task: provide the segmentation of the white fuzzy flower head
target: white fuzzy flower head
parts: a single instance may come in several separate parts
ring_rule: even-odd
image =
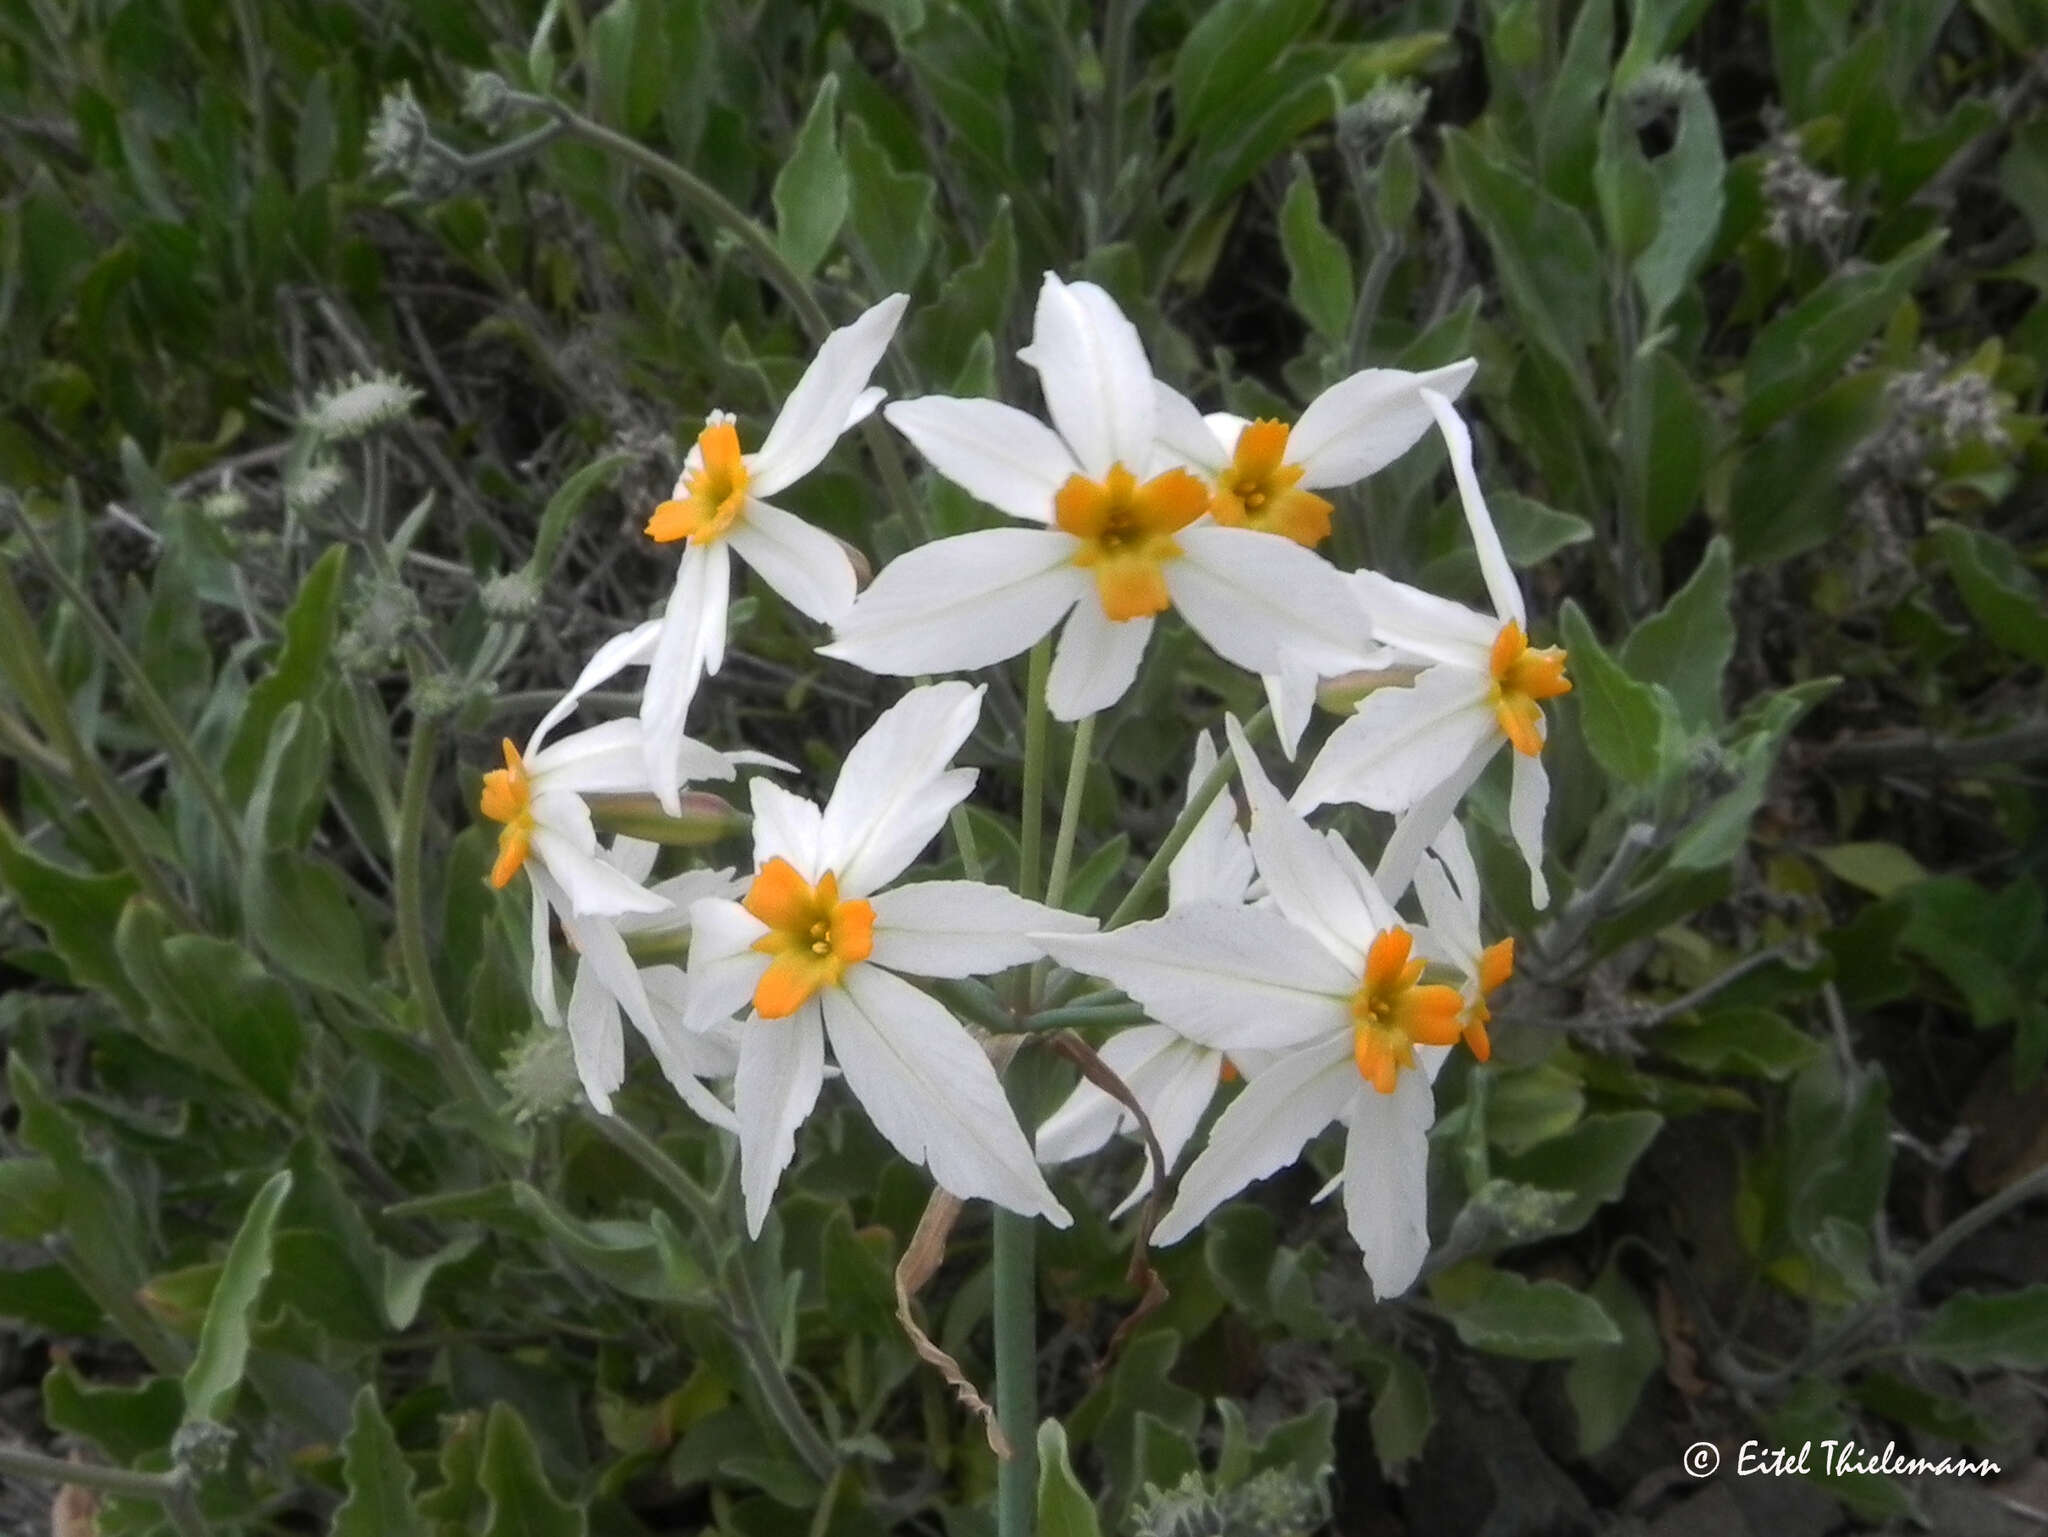
[[[580,1096],[578,1071],[569,1035],[563,1030],[543,1025],[536,1027],[511,1048],[497,1074],[511,1102],[515,1121],[526,1122],[550,1115],[575,1103]]]
[[[346,476],[340,464],[330,458],[315,458],[286,480],[284,491],[287,505],[291,511],[302,516],[318,510],[336,494],[345,482]]]
[[[365,153],[373,173],[409,178],[431,140],[431,127],[408,82],[402,82],[397,90],[386,94],[366,138]]]
[[[329,441],[356,438],[403,420],[421,397],[421,393],[394,375],[379,373],[356,376],[322,390],[302,417],[302,425]]]

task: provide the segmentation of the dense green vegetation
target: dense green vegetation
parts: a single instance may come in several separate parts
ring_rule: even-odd
[[[898,1321],[897,1271],[931,1189],[829,1085],[760,1243],[743,1238],[730,1146],[637,1058],[614,1121],[581,1106],[559,1040],[529,1008],[526,905],[486,885],[496,830],[476,817],[479,779],[604,640],[666,600],[674,557],[640,535],[711,406],[768,423],[825,332],[897,289],[913,303],[878,380],[893,394],[1034,396],[1017,359],[1042,271],[1101,283],[1135,318],[1158,373],[1204,404],[1282,418],[1359,366],[1480,362],[1462,406],[1540,637],[1568,647],[1576,687],[1551,713],[1550,908],[1534,911],[1506,832],[1506,766],[1480,784],[1468,821],[1494,930],[1517,936],[1518,979],[1496,1002],[1491,1063],[1446,1068],[1432,1140],[1431,1269],[1408,1297],[1376,1302],[1322,1186],[1334,1144],[1153,1257],[1167,1300],[1141,1311],[1131,1222],[1110,1223],[1137,1149],[1053,1177],[1078,1223],[1038,1239],[1040,1525],[1046,1532],[1589,1531],[1617,1510],[1654,1522],[1702,1504],[1772,1533],[1926,1516],[1943,1529],[1996,1531],[1995,1480],[1849,1474],[1796,1493],[1675,1474],[1687,1444],[1854,1439],[2039,1471],[2048,1347],[2048,871],[2043,388],[2048,369],[2048,14],[2036,0],[1411,0],[1369,8],[1303,0],[420,1],[12,0],[0,13],[0,1046],[0,1444],[97,1463],[100,1533],[993,1533],[996,1455]],[[1169,625],[1085,763],[1070,906],[1108,915],[1174,821],[1193,730],[1260,708],[1259,684]],[[691,731],[782,755],[820,787],[896,685],[816,657],[818,630],[757,584],[735,607],[732,656]],[[1479,601],[1480,575],[1434,440],[1338,500],[1333,558]],[[996,523],[875,421],[791,501],[880,566],[920,538]],[[971,837],[992,879],[1017,878],[1023,806],[1023,662],[998,670],[966,760],[984,769]],[[914,1310],[973,1383],[991,1381],[991,1220],[970,1205]],[[671,862],[744,864],[747,827],[734,806],[695,800]],[[1008,1076],[1028,1122],[1058,1103],[1074,1074],[1034,1033]],[[0,1524],[41,1521],[55,1491],[0,1460]]]

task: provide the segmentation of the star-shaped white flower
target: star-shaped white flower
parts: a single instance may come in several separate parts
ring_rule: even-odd
[[[1043,936],[1048,951],[1066,966],[1108,979],[1181,1034],[1219,1049],[1262,1048],[1279,1053],[1218,1117],[1206,1145],[1181,1180],[1179,1197],[1154,1234],[1155,1243],[1176,1243],[1232,1194],[1297,1159],[1307,1141],[1335,1120],[1346,1124],[1348,1139],[1342,1186],[1348,1225],[1379,1295],[1394,1296],[1412,1284],[1427,1253],[1426,1190],[1427,1132],[1435,1114],[1430,1079],[1460,1032],[1464,998],[1458,989],[1419,980],[1432,954],[1429,935],[1409,927],[1344,844],[1311,831],[1268,780],[1233,719],[1227,726],[1251,807],[1250,844],[1273,905],[1234,909],[1203,904],[1102,935]]]
[[[1252,1064],[1234,1062],[1223,1052],[1183,1036],[1170,1025],[1154,1023],[1123,1029],[1101,1046],[1099,1055],[1144,1107],[1168,1168],[1174,1167],[1221,1083]],[[1169,912],[1200,904],[1240,907],[1248,903],[1256,873],[1248,843],[1237,825],[1234,805],[1227,793],[1214,800],[1168,868]],[[1041,1164],[1061,1164],[1095,1151],[1117,1133],[1136,1133],[1136,1117],[1115,1099],[1085,1078],[1036,1132],[1036,1151]],[[1204,732],[1197,740],[1188,786],[1190,795],[1206,779],[1218,759],[1212,739]],[[1152,1190],[1153,1174],[1148,1157],[1135,1187],[1110,1215],[1121,1216]]]
[[[611,867],[661,901],[661,910],[628,912],[613,916],[560,914],[564,933],[577,958],[566,1016],[558,1005],[545,907],[537,907],[532,940],[532,991],[537,1007],[548,1024],[567,1028],[580,1081],[594,1109],[611,1114],[611,1096],[624,1081],[625,1060],[622,1012],[644,1039],[679,1096],[703,1118],[728,1130],[737,1130],[730,1110],[704,1087],[703,1078],[730,1078],[737,1064],[737,1038],[729,1028],[692,1032],[683,1025],[688,990],[684,970],[670,963],[641,968],[630,952],[628,936],[677,935],[687,932],[691,904],[700,899],[736,896],[744,887],[731,870],[692,870],[648,886],[659,846],[643,840],[619,836],[603,857]]]
[[[1303,811],[1346,800],[1389,812],[1409,812],[1409,836],[1427,843],[1448,820],[1462,797],[1500,747],[1511,744],[1514,752],[1509,807],[1510,830],[1528,866],[1534,905],[1548,905],[1540,839],[1550,788],[1540,755],[1547,728],[1539,702],[1568,691],[1563,650],[1528,646],[1526,607],[1477,484],[1469,432],[1447,400],[1432,391],[1422,393],[1444,436],[1494,614],[1489,615],[1367,571],[1350,576],[1373,620],[1373,639],[1423,668],[1411,686],[1375,689],[1332,734],[1295,793],[1294,804]]]
[[[825,624],[843,617],[854,599],[857,575],[838,540],[767,501],[814,469],[844,432],[871,413],[883,393],[867,384],[896,330],[908,298],[896,293],[825,339],[756,453],[742,453],[733,416],[714,410],[689,455],[670,500],[657,507],[646,529],[657,542],[686,542],[674,588],[661,623],[638,643],[648,649],[629,658],[650,665],[641,714],[646,727],[647,775],[671,815],[676,815],[674,760],[689,702],[703,675],[718,672],[724,657],[730,582],[728,550],[744,561],[794,608]]]
[[[755,1234],[824,1078],[826,1040],[848,1086],[886,1139],[948,1191],[1065,1225],[1071,1220],[1047,1186],[984,1050],[947,1008],[897,974],[955,979],[990,973],[1036,959],[1045,952],[1027,934],[1090,930],[1095,920],[1062,913],[981,882],[940,880],[893,885],[973,787],[978,771],[946,767],[978,720],[982,689],[958,682],[916,688],[879,717],[848,754],[829,802],[820,808],[759,779],[752,782],[756,870],[741,901],[705,900],[693,904],[686,1025],[702,1028],[744,1010],[735,1093],[748,1224]]]
[[[1165,467],[1155,443],[1157,388],[1136,329],[1101,288],[1047,274],[1038,298],[1032,344],[1019,355],[1037,371],[1053,427],[997,401],[931,397],[891,403],[884,413],[938,472],[987,504],[1036,527],[980,531],[927,543],[892,562],[836,625],[836,640],[822,652],[881,674],[916,675],[985,667],[1022,652],[1066,618],[1049,678],[1047,698],[1053,716],[1070,721],[1111,706],[1131,686],[1157,615],[1172,607],[1222,658],[1253,671],[1275,670],[1286,647],[1309,657],[1350,655],[1341,641],[1362,626],[1355,600],[1335,569],[1309,550],[1210,520],[1208,488],[1185,469]]]

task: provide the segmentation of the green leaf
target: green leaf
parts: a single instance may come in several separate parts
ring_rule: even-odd
[[[272,1265],[272,1244],[277,1216],[292,1187],[291,1171],[280,1170],[269,1178],[253,1199],[230,1248],[211,1298],[196,1350],[183,1380],[187,1423],[222,1420],[241,1383],[249,1354],[252,1313]]]
[[[1603,232],[1611,250],[1625,262],[1633,264],[1646,253],[1659,231],[1659,185],[1641,149],[1628,107],[1618,95],[1610,98],[1602,123],[1599,153],[1594,165],[1593,180]]]
[[[1660,1054],[1708,1076],[1739,1074],[1783,1082],[1810,1064],[1821,1050],[1819,1043],[1775,1011],[1759,1008],[1729,1008],[1708,1013],[1695,1022],[1669,1024],[1657,1033],[1656,1044]]]
[[[58,1362],[42,1381],[43,1416],[52,1429],[90,1438],[114,1461],[125,1466],[166,1447],[180,1424],[184,1396],[178,1381],[169,1377],[153,1377],[135,1386],[95,1384],[82,1379],[69,1362]]]
[[[252,686],[222,763],[222,779],[231,805],[245,801],[254,789],[279,717],[289,704],[313,702],[330,677],[328,664],[338,615],[341,584],[348,557],[347,545],[330,546],[308,572],[283,620],[283,640],[270,672]]]
[[[33,1241],[58,1228],[63,1220],[63,1182],[54,1164],[42,1157],[0,1158],[0,1238],[16,1241]]]
[[[130,1294],[140,1287],[148,1272],[137,1239],[144,1225],[128,1187],[114,1181],[89,1150],[77,1121],[53,1100],[21,1051],[10,1052],[7,1064],[8,1087],[20,1115],[16,1135],[23,1146],[48,1158],[62,1183],[63,1225],[80,1258],[110,1285]]]
[[[928,174],[897,169],[862,118],[849,114],[844,127],[844,159],[850,187],[850,231],[880,287],[893,291],[908,291],[914,286],[928,259],[933,239],[933,206],[937,186]]]
[[[1969,1371],[1997,1367],[2020,1371],[2048,1370],[2048,1285],[2038,1284],[2019,1291],[1999,1294],[1960,1294],[1945,1301],[1910,1345],[1913,1352]]]
[[[482,1242],[482,1234],[470,1233],[457,1236],[430,1254],[416,1259],[402,1257],[385,1250],[381,1255],[383,1271],[382,1302],[386,1319],[393,1331],[404,1332],[417,1320],[427,1287],[440,1269],[460,1263]]]
[[[1206,8],[1173,57],[1172,88],[1177,137],[1188,138],[1244,126],[1244,107],[1253,86],[1268,76],[1283,52],[1308,27],[1322,7],[1322,0],[1222,0]]]
[[[2045,916],[2042,888],[2030,879],[2016,880],[1998,894],[1962,877],[1941,877],[1917,884],[1900,895],[1910,915],[1898,939],[1902,946],[1937,969],[1963,996],[1978,1027],[1997,1025],[2020,1014],[2030,997],[2036,996],[2044,958],[2038,955]]]
[[[1839,471],[1848,457],[1884,421],[1884,371],[1872,368],[1796,396],[1806,402],[1777,423],[1740,458],[1727,493],[1726,527],[1740,561],[1752,563],[1789,558],[1825,542],[1839,526],[1845,502]]]
[[[839,87],[837,77],[829,74],[822,80],[789,159],[773,182],[772,199],[777,218],[777,242],[782,255],[799,274],[809,276],[835,241],[849,208],[849,178],[837,144],[836,107]]]
[[[1374,1346],[1364,1365],[1369,1376],[1375,1377],[1369,1423],[1374,1451],[1383,1472],[1391,1478],[1395,1471],[1420,1456],[1436,1417],[1426,1374],[1411,1356],[1391,1346]]]
[[[2048,601],[2007,542],[1994,536],[1951,522],[1938,522],[1930,531],[1964,602],[1986,635],[2002,648],[2038,665],[2048,666]]]
[[[1642,1389],[1663,1360],[1661,1340],[1655,1320],[1616,1262],[1611,1259],[1590,1290],[1593,1298],[1616,1325],[1621,1337],[1616,1343],[1595,1346],[1581,1353],[1567,1370],[1563,1385],[1576,1413],[1579,1453],[1590,1457],[1609,1446],[1632,1417]]]
[[[1560,632],[1565,643],[1580,723],[1589,751],[1609,775],[1629,785],[1646,788],[1659,778],[1683,737],[1674,700],[1661,685],[1638,682],[1629,675],[1600,644],[1576,602],[1567,599],[1560,613]]]
[[[1511,1068],[1496,1066],[1488,1069],[1485,1128],[1489,1141],[1509,1154],[1517,1154],[1566,1131],[1578,1122],[1586,1104],[1580,1077],[1551,1061]]]
[[[1555,1233],[1569,1233],[1581,1227],[1602,1204],[1621,1198],[1632,1168],[1660,1130],[1664,1118],[1648,1109],[1586,1115],[1576,1126],[1521,1153],[1496,1160],[1495,1173],[1528,1186],[1569,1193],[1571,1200],[1550,1216]]]
[[[1859,348],[1887,322],[1946,239],[1946,231],[1937,229],[1917,240],[1889,262],[1876,267],[1839,270],[1791,310],[1771,321],[1752,342],[1745,365],[1745,398],[1741,423],[1746,433],[1759,433],[1811,398],[1821,386],[1837,377]]]
[[[111,995],[129,1014],[142,1015],[144,1003],[129,982],[114,948],[114,934],[121,911],[137,887],[128,874],[80,874],[42,859],[19,840],[10,822],[0,816],[0,885],[14,898],[23,913],[40,928],[78,986],[95,987]]]
[[[589,25],[589,52],[595,77],[595,93],[602,118],[635,136],[643,134],[659,112],[670,78],[666,28],[663,24],[664,7],[649,0],[613,0]]]
[[[328,1537],[430,1537],[431,1528],[413,1500],[413,1474],[380,1407],[374,1385],[364,1385],[355,1397],[351,1430],[342,1443],[343,1479],[348,1495],[334,1515]]]
[[[1568,1359],[1596,1346],[1621,1344],[1622,1332],[1593,1298],[1555,1281],[1532,1282],[1513,1272],[1496,1269],[1482,1261],[1471,1260],[1440,1273],[1428,1283],[1431,1299],[1465,1344],[1492,1354],[1531,1360]]]
[[[477,1481],[489,1501],[483,1537],[587,1537],[587,1518],[581,1508],[557,1496],[540,1465],[538,1449],[524,1421],[507,1403],[493,1403],[486,1425],[483,1450],[477,1471]]]
[[[1711,100],[1699,80],[1688,79],[1681,102],[1675,139],[1670,149],[1649,164],[1659,215],[1655,236],[1634,262],[1633,271],[1644,300],[1643,331],[1654,334],[1672,305],[1697,276],[1707,258],[1722,216],[1724,163],[1720,126]]]
[[[951,380],[965,367],[976,338],[1000,333],[1016,296],[1018,253],[1011,203],[1002,199],[972,261],[961,264],[948,275],[935,300],[910,318],[908,351],[930,377]]]
[[[17,1269],[0,1269],[0,1319],[13,1320],[37,1330],[61,1336],[95,1335],[108,1328],[100,1306],[62,1265],[50,1264]]]
[[[1069,1456],[1066,1433],[1059,1421],[1049,1418],[1041,1423],[1037,1435],[1038,1459],[1037,1530],[1041,1537],[1099,1537],[1100,1528],[1094,1506],[1074,1475]]]
[[[1640,624],[1622,645],[1618,661],[1635,679],[1666,686],[1686,723],[1697,728],[1715,725],[1722,719],[1722,676],[1734,652],[1735,634],[1732,599],[1732,553],[1726,538],[1715,537],[1688,583],[1671,597],[1660,612]]]
[[[1508,558],[1516,567],[1532,567],[1564,548],[1592,540],[1594,532],[1591,524],[1577,515],[1559,511],[1513,491],[1495,491],[1489,494],[1489,507]]]
[[[1876,897],[1885,898],[1904,888],[1928,879],[1930,874],[1908,851],[1896,844],[1879,841],[1865,841],[1840,844],[1810,851],[1813,858],[1837,878]]]
[[[249,934],[262,951],[296,979],[351,996],[362,997],[368,990],[367,942],[362,924],[335,869],[327,863],[281,849],[250,860],[242,875],[242,903]]]
[[[544,582],[552,570],[554,559],[569,526],[590,496],[609,482],[634,456],[628,453],[615,453],[603,457],[581,468],[565,480],[550,498],[541,515],[532,552],[524,569],[526,576],[537,582]]]
[[[1623,431],[1622,449],[1629,505],[1649,545],[1661,546],[1697,507],[1722,434],[1721,424],[1685,367],[1667,351],[1660,349],[1634,359],[1622,403]]]
[[[1280,211],[1280,235],[1290,271],[1289,298],[1319,336],[1333,344],[1341,344],[1349,334],[1355,294],[1350,256],[1344,245],[1322,222],[1314,180],[1305,161],[1297,157],[1292,181]]]

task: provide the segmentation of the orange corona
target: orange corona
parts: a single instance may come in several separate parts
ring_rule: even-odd
[[[1487,699],[1502,730],[1516,751],[1531,757],[1539,755],[1542,746],[1540,701],[1571,692],[1572,684],[1565,675],[1566,653],[1562,648],[1531,648],[1519,623],[1510,619],[1497,635],[1489,656],[1489,671],[1493,681]]]
[[[874,909],[866,900],[840,898],[836,874],[828,872],[812,886],[784,859],[776,856],[761,868],[741,904],[770,930],[753,943],[752,949],[773,959],[755,989],[754,1008],[765,1019],[789,1017],[825,987],[839,986],[849,966],[867,960],[873,949]]]

